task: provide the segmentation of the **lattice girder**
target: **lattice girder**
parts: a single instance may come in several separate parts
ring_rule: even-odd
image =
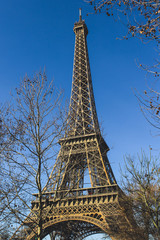
[[[95,134],[92,134],[81,137],[61,140],[61,148],[56,165],[55,169],[53,171],[45,188],[45,191],[51,191],[55,189],[55,187],[58,189],[70,189],[83,188],[86,183],[84,181],[84,176],[87,168],[89,172],[90,182],[90,186],[94,187],[99,186],[108,185],[116,183],[114,176],[107,157],[106,152],[108,151],[108,147],[101,136]],[[55,175],[57,178],[55,182]],[[54,183],[58,184],[55,186]]]
[[[84,21],[82,21],[75,24],[74,30],[76,37],[75,44],[74,63],[73,72],[72,91],[70,105],[68,120],[68,127],[66,133],[66,137],[73,136],[89,134],[96,132],[100,132],[99,129],[98,119],[97,117],[93,92],[92,82],[91,78],[89,61],[87,45],[86,38],[88,31]]]
[[[50,197],[44,196],[43,204],[44,206],[44,219],[43,223],[44,235],[45,236],[51,232],[56,231],[63,236],[65,236],[63,240],[81,240],[84,236],[97,233],[107,233],[112,239],[121,240],[139,240],[143,239],[141,235],[134,229],[132,229],[132,224],[133,223],[129,222],[123,207],[119,205],[119,189],[116,184],[109,187],[98,188],[94,188],[94,192],[90,195],[83,195],[79,197],[73,197],[61,199],[60,201],[55,201],[50,192]],[[36,229],[26,236],[26,240],[33,240],[35,235]],[[32,202],[33,206],[33,210],[38,210],[39,202],[38,204],[38,199]],[[36,220],[33,218],[26,221],[26,225]]]
[[[75,40],[75,46],[73,71],[72,90],[67,124],[64,138],[59,141],[61,147],[55,164],[46,185],[43,190],[42,202],[43,206],[42,210],[43,214],[42,219],[43,237],[53,232],[58,235],[64,240],[81,240],[86,236],[95,233],[106,233],[110,236],[112,240],[145,240],[145,236],[140,232],[135,223],[131,210],[127,208],[127,201],[124,195],[118,186],[107,157],[107,153],[109,149],[102,136],[100,131],[93,92],[86,37],[88,33],[87,26],[80,16],[79,22],[74,24]],[[31,213],[27,218],[22,226],[24,229],[19,232],[25,234],[25,240],[33,240],[37,231],[37,227],[35,223],[38,222],[36,215]],[[32,211],[36,213],[39,208],[39,194],[33,194],[36,198],[32,203]],[[29,230],[31,225],[33,230]],[[23,237],[18,239],[24,239]]]

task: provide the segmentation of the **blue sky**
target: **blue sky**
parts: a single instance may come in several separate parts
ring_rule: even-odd
[[[141,112],[136,98],[133,93],[132,89],[136,88],[139,92],[143,92],[146,87],[145,73],[137,67],[137,63],[152,64],[153,60],[157,57],[153,47],[153,43],[148,44],[144,44],[138,39],[116,40],[126,34],[126,28],[122,23],[104,15],[85,14],[92,12],[91,7],[81,0],[63,0],[59,1],[51,0],[8,0],[6,1],[0,1],[0,81],[0,102],[3,102],[9,98],[9,92],[17,87],[21,78],[23,78],[26,73],[30,75],[45,67],[48,78],[55,80],[56,86],[65,89],[65,97],[69,99],[71,90],[73,60],[74,48],[74,34],[73,30],[74,22],[78,20],[78,8],[82,6],[82,15],[85,20],[89,31],[88,38],[88,46],[94,92],[99,120],[102,124],[104,131],[105,139],[111,150],[108,155],[109,159],[117,180],[120,182],[119,165],[123,167],[124,157],[127,154],[135,155],[143,149],[149,152],[149,146],[152,146],[154,154],[158,154],[159,150],[158,140],[156,133],[146,121]]]

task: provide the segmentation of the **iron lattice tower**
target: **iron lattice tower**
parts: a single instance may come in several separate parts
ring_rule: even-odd
[[[100,131],[96,110],[92,84],[91,74],[86,39],[88,30],[86,25],[80,14],[79,21],[74,25],[75,41],[74,63],[73,72],[72,90],[68,118],[65,134],[64,138],[59,141],[61,148],[51,174],[43,191],[43,235],[52,234],[52,239],[76,240],[80,240],[94,233],[100,233],[104,232],[108,234],[112,240],[139,240],[146,239],[140,233],[135,224],[131,210],[127,206],[127,201],[125,196],[117,184],[109,162],[107,156],[108,147],[103,138]],[[36,226],[34,231],[25,230],[25,239],[30,240],[34,240],[36,230]],[[39,206],[38,195],[34,194],[38,199],[32,202],[33,210],[37,211]],[[24,225],[32,224],[32,215],[25,221]]]
[[[88,32],[87,27],[84,21],[82,21],[80,16],[79,22],[74,24],[74,30],[76,38],[75,41],[75,45],[74,62],[73,73],[72,90],[67,124],[64,138],[59,141],[61,145],[61,149],[55,166],[47,184],[45,190],[52,191],[53,189],[62,190],[80,189],[84,188],[85,181],[84,180],[84,176],[87,169],[89,173],[91,187],[95,187],[107,185],[116,184],[116,181],[111,168],[106,154],[109,149],[101,135],[97,116],[93,91],[87,45],[86,39]],[[58,172],[58,178],[57,179],[57,171]]]

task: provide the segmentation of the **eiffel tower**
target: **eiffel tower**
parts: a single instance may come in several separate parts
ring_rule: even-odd
[[[97,116],[93,91],[90,67],[86,39],[88,32],[87,26],[82,18],[80,9],[79,21],[74,24],[75,42],[74,65],[73,72],[72,90],[67,125],[64,138],[59,141],[61,147],[56,162],[46,185],[43,191],[43,238],[49,234],[52,235],[52,239],[75,240],[81,240],[88,236],[98,233],[105,233],[109,235],[112,240],[141,240],[145,239],[144,235],[138,229],[134,220],[132,211],[127,204],[127,199],[117,183],[108,160],[107,155],[109,148],[105,142],[101,134]],[[28,231],[24,239],[31,240],[35,239],[36,227],[33,231]],[[33,194],[37,198],[32,203],[33,210],[38,211],[39,201],[38,203],[38,194]],[[32,214],[29,218],[25,220],[25,225],[32,224]]]

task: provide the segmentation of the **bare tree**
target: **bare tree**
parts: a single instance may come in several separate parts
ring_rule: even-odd
[[[106,13],[107,16],[112,16],[117,17],[127,23],[128,32],[124,38],[127,38],[131,36],[137,36],[144,40],[156,40],[159,44],[160,34],[160,2],[156,0],[146,0],[148,1],[142,0],[86,0],[86,2],[90,3],[93,7],[95,13]]]
[[[5,166],[4,155],[3,156],[5,149],[6,149],[8,144],[6,134],[7,136],[6,131],[2,123],[1,117],[0,120],[0,239],[9,239],[9,235],[10,236],[9,232],[11,229],[10,225],[11,221],[10,215],[7,209],[6,205],[6,200],[5,196],[7,192],[9,194],[12,190],[12,186],[9,184],[5,170],[4,171]],[[5,110],[4,106],[1,105],[1,112]]]
[[[125,35],[122,39],[127,39],[131,37],[137,37],[141,39],[145,43],[151,41],[155,43],[154,52],[157,47],[157,54],[159,54],[160,32],[160,2],[156,0],[146,0],[148,1],[142,0],[83,0],[90,4],[93,8],[94,14],[104,13],[108,16],[112,16],[117,19],[126,26],[127,31]],[[154,63],[149,66],[145,66],[144,64],[139,64],[139,67],[147,72],[152,74],[152,82],[155,76],[155,80],[159,79],[160,74],[159,67],[160,66],[159,55]]]
[[[138,154],[138,161],[134,157],[128,156],[126,158],[126,171],[122,173],[123,179],[123,189],[126,194],[128,198],[128,203],[130,208],[133,208],[133,211],[137,225],[148,235],[148,239],[152,239],[159,240],[160,238],[160,170],[159,159],[152,156],[151,153],[148,158],[143,151],[140,157]]]
[[[142,0],[83,0],[88,3],[92,6],[94,14],[104,13],[108,16],[112,16],[117,19],[126,26],[127,31],[125,35],[122,39],[127,39],[131,37],[136,37],[140,38],[144,42],[148,42],[153,41],[157,44],[155,45],[154,52],[157,46],[159,52],[160,34],[160,2],[157,0],[146,0],[148,1]],[[152,77],[156,77],[156,82],[158,77],[159,79],[160,73],[159,68],[160,64],[159,57],[155,60],[155,63],[150,66],[146,66],[141,64],[139,66],[148,73],[153,73]]]
[[[32,215],[32,224],[29,224],[33,231],[35,227],[39,230],[36,232],[38,240],[42,239],[42,215],[43,211],[42,200],[42,190],[54,164],[55,155],[57,152],[57,142],[63,132],[64,126],[64,118],[65,114],[62,110],[62,91],[56,90],[53,81],[49,82],[44,71],[44,73],[39,72],[30,79],[27,75],[21,82],[18,89],[17,87],[15,97],[14,94],[12,104],[8,105],[7,110],[1,113],[2,125],[6,132],[7,146],[3,151],[3,161],[4,163],[3,174],[8,181],[9,186],[12,186],[11,190],[6,191],[2,187],[3,195],[5,200],[7,212],[12,215],[12,220],[15,220],[19,224],[23,223],[30,212]],[[39,207],[37,212],[31,210],[31,194],[34,192],[38,192],[38,197]],[[14,222],[12,226],[16,227],[17,226]],[[35,220],[33,224],[33,219]]]
[[[145,90],[143,95],[138,93],[136,95],[139,101],[140,105],[140,107],[144,115],[147,120],[154,128],[158,130],[158,134],[159,136],[160,124],[160,93],[159,86],[158,88],[155,82],[154,86],[152,83],[152,87],[147,87],[147,89]]]
[[[8,231],[7,227],[6,230],[5,228],[3,232],[0,232],[0,240],[9,240],[10,236],[8,232]]]

